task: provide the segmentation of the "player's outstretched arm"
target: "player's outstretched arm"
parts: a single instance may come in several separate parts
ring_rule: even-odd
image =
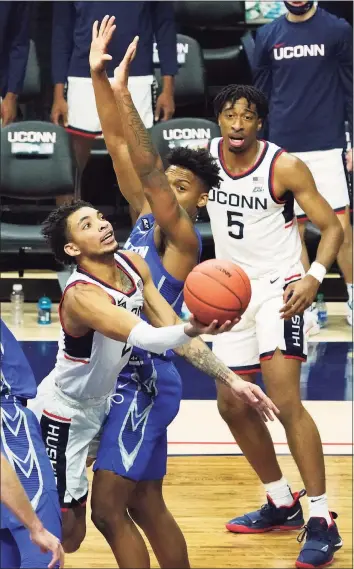
[[[23,525],[29,530],[31,539],[34,543],[40,547],[43,552],[51,551],[53,555],[52,559],[48,567],[55,567],[59,561],[60,567],[64,567],[64,553],[61,545],[59,539],[46,530],[33,509],[28,497],[15,472],[5,457],[1,452],[1,460],[0,493],[1,503],[8,507]]]
[[[243,380],[228,368],[222,361],[218,359],[200,338],[195,337],[188,344],[175,348],[175,351],[195,367],[209,376],[231,388],[236,396],[257,410],[265,422],[268,418],[273,420],[272,413],[279,414],[278,410],[272,402],[259,387]],[[129,251],[129,255],[137,266],[144,279],[144,313],[155,326],[165,326],[174,323],[181,325],[181,320],[155,287],[145,261],[135,254]],[[213,333],[222,333],[231,329],[238,321],[234,320],[217,329],[213,330]]]
[[[188,323],[176,324],[173,313],[171,319],[156,323],[158,327],[148,324],[137,315],[112,303],[112,299],[103,289],[96,285],[79,283],[67,290],[62,303],[62,315],[66,328],[71,322],[82,336],[90,330],[94,330],[109,338],[159,354],[184,344],[192,338],[202,334],[218,334],[231,328],[232,322],[217,330],[217,321],[213,322],[209,327],[195,321]],[[138,259],[144,263],[147,280],[151,279],[150,272],[145,262],[137,255]]]
[[[95,96],[97,109],[107,149],[111,157],[120,189],[122,193],[136,213],[148,213],[150,209],[144,194],[141,182],[134,169],[131,159],[127,143],[124,137],[124,133],[113,91],[105,70],[106,62],[112,58],[107,52],[110,41],[116,27],[114,23],[115,18],[106,16],[102,21],[99,27],[97,20],[93,25],[89,59],[91,75]]]
[[[164,172],[162,161],[135,107],[128,89],[129,66],[134,58],[138,43],[137,36],[128,48],[124,58],[115,72],[114,89],[115,96],[124,130],[124,135],[128,145],[131,158],[135,170],[141,181],[144,192],[156,221],[170,241],[176,246],[177,250],[188,256],[193,256],[194,261],[199,245],[193,225],[189,217],[179,204]]]
[[[311,305],[317,293],[319,287],[327,271],[335,260],[343,240],[343,231],[335,213],[328,203],[317,190],[315,182],[309,168],[299,159],[289,154],[283,153],[277,161],[275,168],[275,178],[281,187],[292,192],[295,199],[313,224],[321,230],[321,237],[315,261],[306,275],[302,280],[287,286],[284,295],[285,304],[281,311],[284,318],[289,319],[294,315],[302,312]]]

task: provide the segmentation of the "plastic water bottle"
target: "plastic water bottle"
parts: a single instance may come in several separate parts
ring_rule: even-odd
[[[324,300],[324,296],[321,292],[317,297],[316,307],[317,311],[318,325],[319,323],[320,328],[322,328],[326,326],[328,321],[328,317],[327,308],[326,304]]]
[[[51,324],[51,313],[52,303],[51,299],[45,296],[44,296],[39,299],[37,306],[38,308],[38,324],[43,325]]]
[[[17,327],[23,323],[24,305],[24,296],[22,284],[14,284],[12,292],[10,297],[11,305],[11,310],[12,324]]]

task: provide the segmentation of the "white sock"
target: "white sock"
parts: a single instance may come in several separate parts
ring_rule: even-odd
[[[351,305],[353,302],[353,284],[347,283],[348,299],[348,301]]]
[[[309,517],[318,517],[325,518],[329,526],[332,524],[332,520],[330,516],[328,506],[327,495],[323,493],[323,495],[315,497],[308,497],[309,513]]]
[[[277,508],[284,506],[288,506],[293,503],[294,499],[291,493],[290,488],[287,481],[284,475],[280,480],[263,485],[266,491],[266,492],[270,497]]]

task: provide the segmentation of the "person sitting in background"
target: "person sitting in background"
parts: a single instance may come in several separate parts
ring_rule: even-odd
[[[17,116],[17,99],[22,89],[24,80],[29,50],[29,28],[30,22],[31,2],[11,1],[2,1],[0,4],[0,80],[1,122],[1,126],[5,126],[13,122]]]
[[[270,105],[268,139],[304,161],[311,171],[319,191],[335,211],[344,231],[344,240],[338,254],[337,261],[346,283],[348,292],[347,321],[352,327],[353,293],[352,230],[350,221],[348,185],[342,157],[345,146],[345,121],[349,122],[349,130],[353,133],[353,62],[352,27],[345,21],[316,6],[316,2],[286,2],[287,14],[260,28],[256,34],[254,66],[254,84],[269,97]],[[309,269],[310,264],[304,241],[305,223],[300,223],[299,228],[303,243],[302,260],[305,270]],[[352,172],[353,148],[346,152],[347,170]],[[296,203],[295,212],[300,222],[307,221],[307,216]]]
[[[1,504],[9,509],[13,514],[29,532],[31,541],[40,548],[43,553],[52,552],[52,559],[48,566],[50,568],[54,568],[59,561],[60,567],[64,567],[64,553],[61,545],[59,539],[45,529],[43,525],[33,509],[26,493],[16,473],[10,465],[2,451],[0,454],[0,468],[1,472],[0,483],[0,500]],[[0,566],[3,566],[1,561]]]
[[[124,22],[115,36],[111,45],[112,62],[108,62],[107,69],[108,76],[113,80],[114,64],[121,61],[131,40],[135,35],[139,35],[141,47],[132,67],[129,82],[129,89],[139,114],[147,128],[152,128],[154,120],[154,110],[153,44],[155,36],[161,64],[161,72],[163,84],[162,91],[156,101],[155,120],[168,120],[174,115],[174,77],[178,71],[177,64],[176,35],[172,3],[151,1],[117,2],[91,1],[93,2],[54,2],[53,15],[52,70],[54,86],[54,97],[51,117],[54,124],[63,124],[73,135],[73,145],[79,170],[82,174],[88,161],[94,138],[102,134],[101,127],[96,108],[88,60],[92,33],[92,25],[95,20],[101,21],[107,13],[114,15],[119,22]],[[64,196],[59,202],[68,202],[68,197]],[[67,83],[67,98],[65,98],[65,87]]]

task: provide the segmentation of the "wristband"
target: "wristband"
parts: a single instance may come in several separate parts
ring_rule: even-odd
[[[322,283],[327,271],[325,267],[320,263],[316,261],[314,262],[313,262],[308,272],[307,271],[307,275],[311,275],[313,277],[321,283]]]

